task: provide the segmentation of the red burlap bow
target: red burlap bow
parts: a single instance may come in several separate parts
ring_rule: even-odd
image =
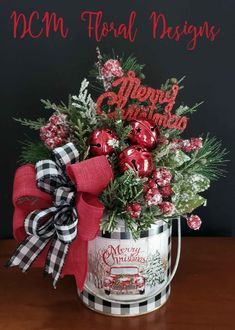
[[[74,275],[76,282],[78,288],[82,291],[85,283],[88,267],[88,241],[94,239],[98,232],[101,219],[104,211],[104,207],[97,197],[106,188],[113,176],[112,170],[105,156],[99,156],[74,164],[68,164],[66,167],[66,172],[76,187],[78,192],[76,198],[75,206],[78,214],[78,234],[75,240],[71,243],[61,275],[62,278],[65,275]],[[52,196],[40,190],[36,185],[36,173],[34,165],[23,165],[16,171],[13,190],[13,202],[15,208],[13,222],[13,233],[15,238],[18,242],[22,242],[26,237],[24,226],[24,220],[29,213],[34,210],[48,208],[52,206],[53,200]],[[48,244],[38,258],[34,261],[33,266],[43,268],[49,247]]]

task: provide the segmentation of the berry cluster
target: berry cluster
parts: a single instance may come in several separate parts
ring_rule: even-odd
[[[191,152],[199,150],[202,146],[202,138],[193,138],[189,139],[184,139],[186,140],[180,139],[174,139],[174,141],[172,141],[176,144],[176,148],[188,153]]]
[[[118,60],[110,59],[109,60],[105,62],[105,63],[101,69],[101,75],[106,79],[112,80],[113,78],[117,77],[121,77],[125,74],[124,73],[121,66],[119,61]]]
[[[65,143],[66,143],[69,135],[69,131],[68,127],[66,123],[66,116],[63,114],[53,114],[49,119],[48,123],[40,128],[40,138],[49,149],[53,149],[60,146]]]
[[[170,183],[172,179],[172,174],[167,168],[161,167],[154,169],[152,173],[151,178],[149,178],[145,187],[145,200],[148,206],[154,205],[158,205],[163,215],[168,215],[168,216],[172,215],[174,211],[174,207],[172,203],[163,199],[169,199],[173,192]]]

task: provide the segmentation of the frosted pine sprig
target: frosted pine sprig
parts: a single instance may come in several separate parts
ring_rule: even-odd
[[[78,96],[74,95],[72,97],[73,103],[72,101],[72,106],[73,106],[81,110],[80,114],[82,118],[87,119],[89,120],[90,125],[96,125],[97,123],[96,110],[96,105],[88,91],[89,82],[86,78],[82,81]]]

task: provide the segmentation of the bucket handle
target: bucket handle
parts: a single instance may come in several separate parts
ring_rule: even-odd
[[[178,238],[177,243],[177,253],[174,267],[170,277],[166,283],[165,283],[163,287],[161,287],[158,291],[154,293],[154,296],[158,295],[160,293],[164,290],[165,290],[168,285],[170,284],[174,277],[178,268],[181,252],[181,220],[179,216],[177,219],[177,234]]]
[[[178,268],[181,252],[181,220],[179,216],[177,219],[177,233],[178,237],[177,244],[177,253],[174,267],[170,277],[164,285],[159,290],[155,292],[151,295],[146,298],[148,299],[150,299],[156,296],[161,293],[161,292],[167,288],[173,279],[175,275]],[[147,299],[145,298],[141,300],[138,300],[138,303],[140,303],[146,300]],[[128,301],[125,301],[125,303],[128,303]]]

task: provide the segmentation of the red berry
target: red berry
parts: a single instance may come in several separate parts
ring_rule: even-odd
[[[200,216],[195,215],[191,215],[191,216],[187,218],[187,224],[189,228],[195,230],[199,230],[202,222],[200,218],[198,217]]]
[[[157,184],[156,183],[153,179],[149,178],[147,182],[148,187],[151,188],[157,188]]]
[[[140,204],[138,203],[131,203],[133,204],[129,204],[126,208],[127,211],[132,218],[135,219],[139,218],[141,213],[142,208]]]
[[[156,188],[152,188],[154,189],[149,189],[145,195],[145,199],[147,203],[148,206],[155,205],[157,205],[162,202],[162,197],[158,189]]]
[[[193,151],[199,150],[202,146],[202,138],[192,138],[190,140],[192,152]]]
[[[167,186],[159,187],[159,190],[162,196],[166,198],[167,197],[171,196],[173,192],[173,191],[170,185],[165,185]]]
[[[155,180],[158,185],[159,186],[163,187],[164,186],[169,185],[170,182],[172,178],[172,174],[171,173],[168,169],[163,167],[159,167],[159,168],[154,169],[152,173],[152,176]]]
[[[138,203],[133,203],[132,206],[132,208],[135,212],[140,211],[141,211],[141,205]]]
[[[150,190],[153,195],[159,194],[159,192],[158,188],[153,188],[151,189]]]
[[[159,204],[159,207],[161,211],[164,215],[168,215],[169,216],[173,215],[173,214],[175,210],[174,205],[172,203],[168,202],[161,202],[163,203]]]

